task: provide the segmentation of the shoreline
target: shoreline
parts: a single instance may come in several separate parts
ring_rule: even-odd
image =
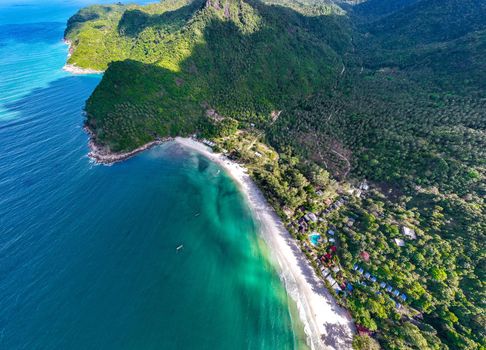
[[[89,136],[88,146],[90,150],[88,154],[88,157],[98,164],[109,165],[126,160],[136,155],[157,145],[174,140],[171,138],[166,138],[159,140],[155,140],[145,144],[129,152],[121,152],[119,153],[111,152],[105,147],[98,145],[94,140],[94,133],[86,126],[84,126],[84,130]]]
[[[221,154],[215,153],[203,144],[192,139],[176,137],[175,142],[199,153],[221,166],[236,182],[252,212],[260,225],[260,232],[278,266],[288,294],[297,305],[299,316],[304,325],[304,329],[311,349],[334,349],[338,350],[351,349],[352,338],[355,332],[353,320],[348,311],[339,305],[310,265],[308,260],[297,244],[295,240],[285,228],[280,218],[268,203],[260,190],[247,173],[245,169],[235,162],[231,161]]]
[[[63,70],[72,74],[78,75],[97,74],[102,74],[105,72],[104,71],[82,68],[75,65],[66,63],[62,68]],[[67,59],[69,59],[72,54],[73,50],[71,41],[64,39],[64,43],[68,46],[68,50]]]
[[[102,74],[105,72],[101,71],[90,69],[81,68],[76,66],[77,65],[69,64],[65,64],[62,68],[63,70],[72,74],[79,75],[98,74],[96,75]]]
[[[109,165],[126,160],[152,147],[166,142],[173,141],[184,147],[197,152],[222,167],[238,186],[254,217],[260,226],[260,234],[269,248],[270,254],[277,266],[279,274],[283,280],[287,293],[297,305],[300,320],[302,321],[309,346],[314,350],[347,350],[352,348],[351,344],[355,329],[354,322],[348,311],[339,305],[327,289],[323,281],[319,278],[295,240],[286,229],[280,218],[269,204],[260,190],[247,173],[246,169],[219,153],[215,153],[207,146],[200,142],[190,138],[179,137],[153,141],[126,153],[112,153],[102,146],[96,145],[93,132],[87,126],[83,127],[90,137],[88,144],[90,151],[87,156],[98,164]]]

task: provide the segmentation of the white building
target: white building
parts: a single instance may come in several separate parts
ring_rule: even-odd
[[[415,239],[417,238],[416,234],[414,230],[408,227],[404,226],[402,226],[402,231],[403,235],[404,235],[410,239],[414,240]]]
[[[331,275],[328,275],[326,278],[329,283],[330,283],[331,287],[335,285],[336,283],[337,285],[337,283]]]
[[[307,213],[304,217],[306,221],[308,221],[317,222],[318,218],[317,217],[314,213],[310,212],[311,213]]]
[[[396,238],[394,240],[397,245],[397,246],[401,247],[405,246],[405,244],[404,240]]]

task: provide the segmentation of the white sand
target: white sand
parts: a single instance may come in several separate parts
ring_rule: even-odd
[[[104,71],[100,71],[91,69],[87,69],[81,68],[71,64],[67,64],[63,66],[63,70],[68,72],[72,74],[80,75],[91,74],[102,74],[103,72]]]
[[[176,138],[176,142],[198,152],[222,166],[240,187],[254,215],[258,220],[261,226],[261,233],[279,267],[288,293],[297,304],[301,320],[304,324],[309,343],[312,349],[351,349],[352,336],[355,331],[352,319],[347,311],[339,306],[321,281],[292,237],[284,227],[280,219],[265,199],[263,195],[246,172],[244,168],[220,154],[213,153],[208,147],[191,139],[183,138]]]

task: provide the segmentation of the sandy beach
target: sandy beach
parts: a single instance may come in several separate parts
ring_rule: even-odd
[[[269,247],[272,255],[278,265],[288,293],[297,305],[300,317],[304,324],[310,347],[314,349],[351,349],[351,342],[354,331],[354,323],[347,310],[339,306],[317,275],[293,238],[288,232],[275,212],[267,202],[263,195],[247,173],[245,169],[236,163],[229,160],[223,155],[214,153],[206,146],[194,140],[185,138],[176,138],[175,141],[181,145],[196,151],[223,167],[236,182],[241,189],[255,217],[259,222],[262,236]]]
[[[71,64],[67,64],[63,66],[63,70],[68,72],[72,74],[80,75],[91,74],[102,74],[103,72],[104,71],[100,71],[91,69],[87,69],[81,68]]]

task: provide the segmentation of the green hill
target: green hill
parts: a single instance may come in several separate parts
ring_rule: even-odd
[[[290,216],[325,207],[317,193],[334,193],[335,182],[329,180],[327,170],[341,182],[342,191],[366,177],[375,189],[362,198],[350,200],[343,211],[330,215],[317,229],[337,228],[339,245],[337,258],[343,268],[338,277],[355,282],[355,291],[341,298],[359,324],[371,329],[384,349],[483,349],[486,345],[484,326],[485,274],[486,186],[486,3],[482,0],[396,0],[340,1],[318,0],[245,0],[170,0],[146,6],[127,5],[94,6],[81,10],[69,20],[65,35],[73,44],[69,63],[85,68],[106,70],[101,82],[87,102],[87,125],[95,134],[96,142],[114,151],[127,151],[160,137],[193,134],[220,140],[242,163],[252,158],[254,145],[260,137],[280,153],[255,171],[255,177],[279,213],[294,212]],[[397,311],[394,301],[377,292],[376,285],[361,284],[352,269],[357,261],[381,279],[395,285],[408,295],[407,308]],[[416,228],[419,237],[402,249],[392,242],[400,237],[399,226],[405,223]],[[366,338],[356,340],[357,348],[366,349]],[[363,250],[373,258],[368,262],[362,261]],[[296,232],[294,236],[305,241],[306,236]]]
[[[68,62],[84,68],[104,69],[108,67],[102,82],[87,102],[88,124],[96,133],[98,142],[108,145],[113,151],[128,150],[145,143],[157,136],[161,137],[198,132],[217,133],[216,118],[207,118],[208,114],[230,117],[242,122],[265,123],[272,111],[283,109],[288,103],[312,94],[333,82],[342,66],[340,54],[349,48],[350,36],[342,13],[335,14],[328,5],[326,15],[309,15],[278,5],[230,0],[170,4],[177,9],[167,10],[168,4],[141,7],[97,6],[81,10],[69,23],[65,37],[73,42],[73,54]]]

